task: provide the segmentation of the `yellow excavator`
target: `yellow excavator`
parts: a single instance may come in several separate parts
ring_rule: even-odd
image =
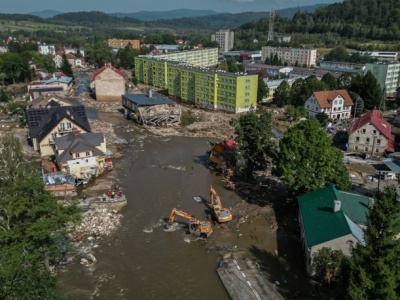
[[[210,200],[211,208],[216,219],[219,223],[227,222],[232,220],[232,214],[229,209],[225,208],[222,207],[221,201],[219,196],[212,186],[210,188]]]
[[[200,237],[205,238],[209,237],[212,233],[213,231],[211,226],[211,222],[207,221],[201,221],[196,219],[196,217],[180,210],[173,208],[170,215],[168,224],[169,226],[173,224],[176,215],[180,216],[189,220],[189,226],[188,230],[190,234]]]

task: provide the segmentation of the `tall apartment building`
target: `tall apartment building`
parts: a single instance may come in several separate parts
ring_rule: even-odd
[[[367,63],[365,67],[365,72],[371,71],[371,72],[376,78],[380,86],[386,93],[386,97],[392,97],[396,96],[396,90],[400,85],[400,62],[396,61],[389,62],[385,62],[381,62],[371,63]]]
[[[220,47],[220,53],[223,53],[229,51],[233,49],[234,41],[234,32],[229,30],[220,30],[215,33],[211,34],[211,41],[214,41],[218,43]]]
[[[124,48],[130,43],[133,49],[138,50],[140,50],[140,40],[134,40],[122,39],[118,39],[112,38],[114,39],[108,39],[108,46],[114,49],[122,49]]]
[[[236,113],[248,111],[257,106],[258,75],[248,75],[245,73],[230,73],[223,71],[209,69],[202,66],[194,66],[187,62],[169,59],[165,54],[164,57],[156,56],[139,56],[135,58],[135,76],[140,82],[169,90],[168,94],[183,101],[191,102],[208,109],[218,109]],[[194,52],[203,50],[191,51]]]
[[[299,67],[304,65],[308,67],[316,66],[317,50],[315,49],[290,48],[284,47],[272,47],[268,46],[266,47],[262,47],[262,61],[264,61],[272,56],[276,54],[278,58],[282,60],[282,63],[286,63],[289,65],[293,66],[297,64]]]
[[[56,46],[52,45],[41,44],[39,45],[38,46],[38,52],[43,55],[55,55],[56,52],[55,47]]]
[[[183,61],[188,63],[194,66],[205,67],[214,66],[218,64],[218,48],[210,48],[208,49],[204,49],[189,51],[176,52],[158,55],[157,54],[157,58],[165,58],[169,60]]]

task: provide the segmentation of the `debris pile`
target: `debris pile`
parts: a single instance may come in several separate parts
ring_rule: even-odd
[[[80,225],[76,229],[74,235],[74,240],[79,241],[86,239],[90,240],[97,239],[101,239],[101,237],[110,235],[119,227],[122,216],[117,211],[113,210],[103,207],[95,207],[84,213],[82,221]]]

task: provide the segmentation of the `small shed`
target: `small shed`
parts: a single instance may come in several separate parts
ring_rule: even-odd
[[[122,96],[122,105],[124,108],[125,116],[131,118],[140,124],[160,126],[171,126],[175,123],[179,125],[181,116],[181,108],[174,101],[158,93],[153,92],[149,90],[148,94],[126,94]]]

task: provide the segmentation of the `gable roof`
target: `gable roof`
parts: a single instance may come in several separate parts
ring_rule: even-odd
[[[96,147],[104,142],[104,136],[100,133],[94,133],[91,132],[87,133],[81,133],[77,134],[71,133],[67,135],[61,137],[55,138],[54,142],[58,150],[64,150],[60,155],[57,155],[57,162],[62,163],[74,159],[72,155],[73,153],[77,153],[89,151],[93,151],[93,156],[106,155]]]
[[[59,102],[58,101],[64,102],[68,103],[70,102],[66,99],[62,97],[58,96],[54,94],[44,94],[28,102],[27,107],[28,108],[46,108],[60,106]],[[57,101],[56,101],[52,100],[54,99],[59,100]]]
[[[346,90],[342,89],[343,90],[338,90],[322,91],[314,92],[313,94],[321,108],[328,108],[332,107],[332,101],[338,97],[339,96],[341,96],[344,100],[344,102],[343,106],[353,106],[353,103],[351,98]]]
[[[79,126],[90,133],[90,127],[86,113],[85,107],[82,105],[77,105],[75,106],[60,106],[48,108],[34,108],[26,110],[26,118],[29,129],[29,134],[31,138],[36,138],[39,142],[52,130],[57,126],[62,119],[66,118],[70,120],[74,124]]]
[[[366,217],[370,198],[357,194],[338,190],[333,186],[327,186],[305,194],[298,198],[299,207],[304,227],[308,248],[352,233],[361,243],[363,243],[362,230],[355,224],[366,224]],[[333,212],[334,203],[335,199],[341,201],[341,209],[337,212]]]
[[[93,74],[93,79],[94,79],[104,71],[107,69],[110,69],[116,73],[123,77],[126,77],[126,73],[123,71],[116,68],[110,64],[106,64],[101,68],[99,69],[94,71]]]
[[[383,116],[380,112],[374,108],[374,109],[364,114],[353,122],[349,132],[349,134],[351,134],[361,128],[365,126],[366,124],[371,123],[389,140],[394,139],[391,133],[391,125],[385,120]]]

